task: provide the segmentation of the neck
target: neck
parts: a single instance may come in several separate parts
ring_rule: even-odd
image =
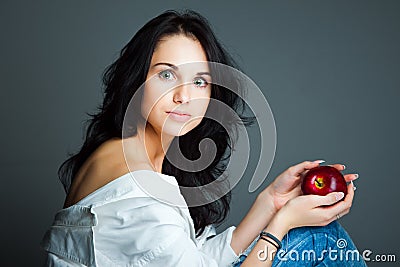
[[[162,169],[162,164],[166,153],[171,143],[175,136],[168,135],[156,130],[148,123],[145,124],[147,125],[138,127],[138,131],[140,138],[144,143],[147,155],[150,162],[154,170],[161,173]]]

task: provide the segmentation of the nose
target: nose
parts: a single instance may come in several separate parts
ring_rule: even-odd
[[[190,96],[190,88],[191,84],[189,82],[178,87],[174,90],[174,94],[173,99],[175,103],[177,103],[181,104],[189,102],[191,97]]]

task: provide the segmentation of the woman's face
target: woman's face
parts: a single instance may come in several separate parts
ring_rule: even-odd
[[[158,43],[152,56],[151,62],[144,89],[141,111],[143,116],[157,132],[174,136],[184,135],[198,125],[205,114],[210,100],[211,90],[211,78],[208,67],[206,55],[201,45],[198,41],[183,35],[173,35],[161,39]]]

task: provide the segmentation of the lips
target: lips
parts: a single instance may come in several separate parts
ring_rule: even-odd
[[[178,111],[169,111],[165,112],[169,114],[170,113],[171,113],[179,115],[183,115],[190,116],[190,114],[184,112]]]
[[[180,122],[185,122],[189,120],[191,116],[192,115],[179,111],[167,111],[168,117],[175,121]]]

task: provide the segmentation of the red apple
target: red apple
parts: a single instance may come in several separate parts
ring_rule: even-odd
[[[309,170],[305,175],[301,184],[301,188],[304,194],[308,194],[325,195],[332,192],[343,192],[346,196],[347,192],[347,184],[343,176],[340,171],[333,167],[329,166],[319,166]]]

